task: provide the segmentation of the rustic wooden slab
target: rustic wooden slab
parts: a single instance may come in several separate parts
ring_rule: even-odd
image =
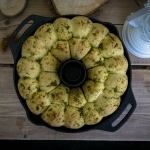
[[[132,87],[135,98],[137,102],[137,106],[135,111],[126,123],[117,131],[112,133],[103,131],[95,130],[79,133],[64,133],[55,131],[42,126],[35,125],[27,119],[26,113],[17,96],[14,88],[13,77],[13,67],[0,67],[0,139],[5,139],[38,140],[98,140],[131,141],[150,141],[150,99],[149,101],[150,95],[150,80],[149,76],[150,74],[150,70],[132,70]]]
[[[109,0],[81,0],[83,1],[79,0],[70,0],[72,1],[68,0],[49,0],[52,1],[52,2],[53,5],[56,10],[56,11],[59,15],[74,14],[88,15],[94,12],[99,8],[101,8],[99,7],[103,5]]]

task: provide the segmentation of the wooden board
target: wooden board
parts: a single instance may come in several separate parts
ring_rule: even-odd
[[[51,0],[57,13],[61,15],[72,14],[88,15],[96,11],[100,6],[104,5],[108,0],[70,0],[72,1],[68,0]]]
[[[133,70],[132,79],[132,87],[135,98],[137,102],[137,106],[135,111],[126,123],[117,131],[112,133],[98,130],[93,130],[81,133],[64,133],[60,132],[41,126],[35,125],[27,118],[26,113],[17,96],[16,92],[14,88],[13,77],[13,68],[9,67],[0,67],[0,139],[6,139],[39,140],[97,140],[132,141],[150,141],[150,99],[149,101],[150,93],[150,80],[149,76],[150,74],[150,70]]]
[[[12,17],[17,15],[21,13],[24,9],[26,5],[27,1],[28,0],[1,0],[0,3],[0,7],[1,11],[5,16]]]

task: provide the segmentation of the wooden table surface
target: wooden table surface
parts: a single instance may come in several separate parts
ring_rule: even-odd
[[[17,96],[16,92],[14,88],[13,77],[13,57],[11,52],[9,46],[3,51],[4,42],[12,33],[19,24],[28,16],[33,14],[38,15],[49,17],[57,16],[58,15],[53,7],[51,3],[46,0],[38,0],[36,1],[32,0],[28,0],[27,6],[21,14],[15,17],[11,18],[4,16],[0,13],[0,41],[1,45],[0,50],[0,139],[25,140],[100,140],[131,141],[150,141],[150,72],[149,68],[150,64],[150,59],[139,58],[129,53],[131,61],[133,67],[132,72],[132,87],[135,98],[137,103],[137,107],[132,115],[128,120],[120,129],[115,132],[109,132],[98,130],[92,130],[84,132],[78,133],[65,133],[57,131],[47,128],[43,126],[39,126],[34,124],[27,118],[26,113]],[[144,4],[148,0],[109,0],[108,2],[92,14],[90,16],[97,19],[115,24],[119,31],[121,36],[122,27],[125,21],[127,16],[136,11],[142,8]],[[30,24],[30,23],[23,29],[25,30]],[[22,35],[23,30],[18,34]],[[135,68],[138,67],[138,69]]]

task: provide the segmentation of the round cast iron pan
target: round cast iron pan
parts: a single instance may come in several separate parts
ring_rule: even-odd
[[[128,85],[127,89],[123,95],[121,97],[121,103],[117,110],[112,114],[109,116],[102,119],[98,124],[94,125],[84,125],[82,128],[78,129],[69,129],[65,127],[52,127],[45,123],[39,116],[35,115],[31,112],[27,106],[25,101],[20,95],[17,86],[17,84],[19,77],[16,70],[16,65],[21,56],[21,51],[22,45],[29,36],[33,35],[37,28],[46,23],[53,23],[54,20],[60,17],[65,17],[70,19],[79,15],[67,15],[56,17],[48,17],[33,15],[31,15],[26,18],[15,30],[12,35],[9,41],[9,43],[14,60],[14,70],[13,74],[14,86],[19,99],[21,103],[26,111],[27,116],[30,121],[35,124],[38,125],[44,126],[57,131],[64,132],[74,133],[87,131],[90,130],[102,130],[110,132],[113,132],[119,129],[130,117],[134,111],[136,107],[136,101],[132,91],[131,85],[132,77],[131,63],[130,60],[127,50],[123,43],[122,43],[124,47],[124,54],[127,59],[129,64],[127,72],[128,80]],[[113,33],[119,37],[122,42],[117,29],[112,23],[107,22],[103,22],[90,17],[89,18],[95,23],[100,23],[104,25],[108,28],[111,33]],[[33,22],[29,28],[25,31],[19,39],[18,41],[15,41],[16,36],[23,27],[31,21],[33,21]],[[127,107],[129,104],[130,106],[130,110],[125,114],[124,118],[120,120],[118,119],[120,122],[115,125],[113,124],[119,117],[124,111]]]

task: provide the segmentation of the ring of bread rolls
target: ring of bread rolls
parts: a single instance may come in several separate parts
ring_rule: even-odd
[[[33,114],[38,115],[49,125],[55,127],[59,127],[63,126],[72,129],[78,129],[86,125],[93,125],[99,123],[105,117],[110,115],[116,111],[121,102],[121,97],[127,89],[128,83],[128,78],[126,74],[128,67],[128,62],[124,54],[124,49],[122,43],[118,37],[109,31],[107,27],[100,23],[93,23],[88,17],[82,16],[77,16],[70,19],[63,17],[58,18],[52,23],[45,23],[36,30],[35,33],[26,39],[22,46],[21,53],[21,57],[17,63],[17,72],[19,76],[18,85],[18,89],[20,94],[25,101],[29,109]],[[86,67],[87,73],[87,77],[83,84],[77,87],[68,87],[61,81],[58,73],[60,68],[66,61],[72,59],[80,61]]]

